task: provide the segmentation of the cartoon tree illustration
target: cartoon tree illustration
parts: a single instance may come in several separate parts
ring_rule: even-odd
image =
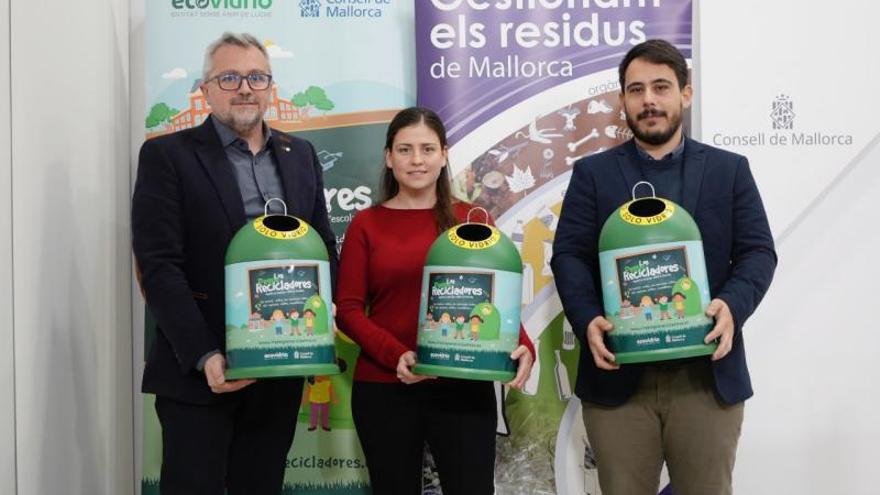
[[[682,294],[685,298],[685,314],[688,316],[694,316],[703,313],[702,300],[699,287],[694,280],[689,277],[683,277],[675,283],[672,289],[673,294],[677,292]]]
[[[180,111],[170,107],[166,104],[161,102],[154,105],[150,110],[149,114],[145,120],[145,124],[146,128],[151,129],[155,128],[163,124],[170,122],[172,117]]]
[[[324,89],[316,86],[310,86],[304,91],[299,92],[294,95],[291,100],[294,106],[298,107],[302,115],[307,116],[310,110],[314,108],[325,113],[335,108],[335,104],[328,98]]]
[[[479,340],[488,341],[495,341],[500,339],[501,316],[497,308],[491,302],[484,302],[476,305],[468,315],[468,319],[473,323],[476,323],[471,319],[475,316],[479,316],[482,321],[479,323]]]
[[[328,323],[329,318],[327,313],[328,307],[319,294],[313,294],[306,302],[303,308],[304,317],[307,319],[306,312],[311,311],[313,320],[310,322],[306,321],[307,335],[323,335],[329,332]],[[309,324],[313,325],[312,329],[308,329]]]
[[[325,98],[325,99],[320,101],[315,104],[315,107],[319,110],[323,111],[325,113],[335,108],[335,104],[330,100]]]

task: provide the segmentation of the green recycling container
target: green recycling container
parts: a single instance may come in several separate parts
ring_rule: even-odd
[[[510,353],[519,345],[520,305],[522,290],[522,263],[519,253],[511,240],[492,225],[467,221],[452,228],[440,235],[429,250],[423,272],[417,345],[417,363],[412,370],[418,374],[467,379],[509,381],[515,376],[516,362],[510,359]]]
[[[231,379],[339,374],[335,354],[329,257],[321,236],[303,220],[286,214],[263,215],[247,224],[237,232],[227,249],[225,260],[226,348],[227,367],[226,378]]]
[[[605,317],[615,326],[607,335],[606,342],[620,364],[660,361],[706,355],[714,352],[717,344],[702,342],[715,323],[704,313],[711,299],[700,231],[690,214],[679,205],[667,199],[655,196],[635,198],[635,190],[640,185],[652,185],[643,181],[633,186],[633,199],[620,207],[605,222],[599,236],[599,257]]]

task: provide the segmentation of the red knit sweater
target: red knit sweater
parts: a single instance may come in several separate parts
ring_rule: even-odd
[[[400,356],[407,351],[416,349],[422,273],[427,252],[438,235],[432,209],[401,210],[377,205],[358,213],[348,228],[341,253],[336,295],[338,327],[362,347],[355,371],[355,380],[388,383],[397,382],[396,369]],[[463,203],[455,203],[454,210],[456,216],[463,222],[471,205]],[[534,346],[521,326],[519,343],[527,346],[534,358]]]

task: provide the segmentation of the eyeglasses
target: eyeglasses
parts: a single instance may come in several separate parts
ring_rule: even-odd
[[[234,72],[230,72],[220,74],[206,80],[205,83],[217,80],[220,89],[227,91],[235,91],[240,89],[243,80],[247,80],[248,85],[251,90],[258,91],[269,89],[272,79],[272,75],[263,73],[253,73],[243,76]]]

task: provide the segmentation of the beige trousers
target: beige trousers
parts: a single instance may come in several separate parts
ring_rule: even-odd
[[[666,461],[674,495],[732,495],[732,474],[743,417],[744,405],[740,403],[730,406],[720,403],[715,396],[711,368],[707,359],[683,363],[647,365],[639,387],[633,396],[621,406],[609,407],[583,402],[583,414],[589,441],[594,452],[602,495],[657,495],[662,464]]]

